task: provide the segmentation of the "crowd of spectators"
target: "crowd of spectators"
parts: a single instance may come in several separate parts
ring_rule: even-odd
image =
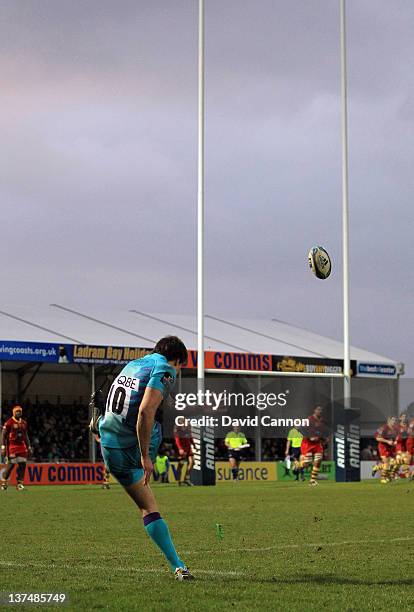
[[[374,439],[365,439],[361,438],[361,460],[373,460],[375,461],[379,459],[378,452],[376,447],[376,443]]]
[[[286,438],[275,438],[271,439],[262,439],[262,461],[275,460],[282,460],[285,458]]]

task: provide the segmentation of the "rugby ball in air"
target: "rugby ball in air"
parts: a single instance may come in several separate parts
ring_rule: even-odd
[[[325,249],[321,246],[316,246],[311,248],[308,254],[308,258],[309,266],[315,276],[320,279],[324,279],[328,278],[331,273],[331,260],[329,255]]]

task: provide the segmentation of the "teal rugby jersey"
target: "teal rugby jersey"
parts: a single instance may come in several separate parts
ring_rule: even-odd
[[[150,387],[159,390],[165,397],[175,384],[176,372],[164,356],[157,353],[151,353],[143,358],[129,362],[114,380],[108,394],[105,414],[99,423],[100,436],[102,445],[109,448],[127,448],[138,444],[136,425],[140,405],[146,388]],[[154,427],[160,427],[155,422]]]

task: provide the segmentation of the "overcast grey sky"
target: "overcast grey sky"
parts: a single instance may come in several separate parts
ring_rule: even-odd
[[[196,307],[197,92],[197,0],[85,0],[2,0],[0,7],[0,125],[1,271],[2,305],[58,302],[90,312],[104,301],[109,306],[158,312],[193,313]],[[339,0],[206,0],[206,308],[209,313],[278,318],[339,339],[342,334]],[[348,30],[352,343],[406,362],[408,374],[414,375],[413,310],[414,76],[414,3],[410,0],[348,0]],[[333,257],[334,273],[326,282],[315,279],[307,268],[307,250],[317,243],[324,245]]]

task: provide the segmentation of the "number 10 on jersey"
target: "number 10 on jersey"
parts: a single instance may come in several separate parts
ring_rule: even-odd
[[[139,379],[129,377],[121,376],[112,384],[107,398],[106,411],[119,415],[122,417],[126,417],[130,405],[132,392],[138,392],[139,384]]]

